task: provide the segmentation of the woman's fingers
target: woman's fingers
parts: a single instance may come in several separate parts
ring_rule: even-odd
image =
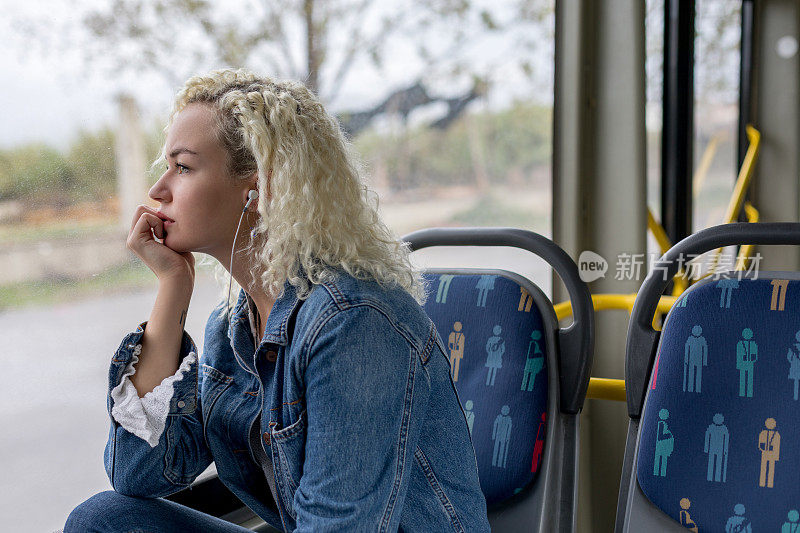
[[[131,233],[131,237],[137,240],[146,241],[152,240],[153,235],[160,239],[164,239],[164,234],[163,221],[155,215],[148,212],[143,212],[136,223]]]
[[[157,213],[157,210],[144,204],[139,204],[135,211],[131,225],[131,232],[133,231],[137,224],[141,219],[143,214],[147,213],[161,220],[156,213]],[[158,238],[163,238],[162,236]]]

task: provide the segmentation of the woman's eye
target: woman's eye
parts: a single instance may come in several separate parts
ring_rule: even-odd
[[[179,174],[183,174],[189,171],[189,168],[185,166],[180,164],[176,164],[177,172]]]

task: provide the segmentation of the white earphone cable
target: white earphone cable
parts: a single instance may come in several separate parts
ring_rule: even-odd
[[[229,271],[229,281],[226,302],[229,326],[228,330],[230,331],[231,325],[231,314],[233,311],[230,306],[230,296],[233,278],[232,273],[232,266],[235,249],[235,245],[241,225],[243,217],[252,201],[258,197],[258,190],[251,190],[248,194],[248,199],[242,211],[236,230],[232,247]],[[239,366],[249,373],[253,373],[252,370],[248,369],[239,359],[235,349],[234,350],[235,357]]]

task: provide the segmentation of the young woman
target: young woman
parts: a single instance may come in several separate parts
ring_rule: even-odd
[[[149,319],[126,337],[111,360],[108,401],[112,424],[103,460],[114,490],[99,493],[71,512],[64,531],[247,531],[237,526],[161,498],[187,486],[214,461],[221,481],[270,525],[288,531],[489,531],[467,420],[457,398],[442,340],[420,306],[426,288],[408,261],[407,252],[380,220],[338,124],[303,84],[260,77],[243,70],[221,70],[189,79],[176,97],[163,152],[168,168],[148,193],[160,209],[139,206],[126,244],[158,277],[158,294]],[[212,313],[206,325],[204,352],[199,358],[193,340],[183,329],[194,284],[194,251],[217,258],[241,289],[235,306],[224,300]]]

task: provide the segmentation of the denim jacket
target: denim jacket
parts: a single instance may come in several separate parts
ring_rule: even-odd
[[[466,419],[453,384],[446,352],[430,318],[405,290],[387,288],[340,273],[333,281],[315,286],[306,301],[300,301],[289,283],[269,314],[261,342],[256,348],[249,324],[247,295],[241,291],[229,325],[222,303],[213,311],[206,325],[203,355],[174,386],[165,427],[155,447],[124,429],[113,417],[104,456],[105,468],[116,492],[141,497],[163,497],[190,485],[214,460],[220,480],[247,505],[272,526],[289,531],[489,531],[485,500],[479,486],[477,466]],[[125,337],[112,360],[109,376],[108,413],[114,405],[109,392],[119,384],[147,322]],[[254,421],[260,421],[260,443],[273,465],[277,509],[248,437]],[[197,347],[184,331],[180,355],[182,360]]]

